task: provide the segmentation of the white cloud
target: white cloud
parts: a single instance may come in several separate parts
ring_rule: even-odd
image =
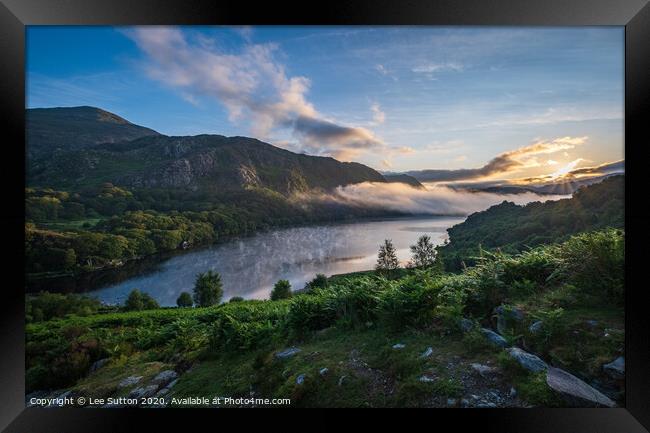
[[[178,90],[184,99],[194,103],[205,97],[215,98],[225,107],[232,122],[247,122],[255,136],[266,140],[272,132],[288,129],[299,141],[302,150],[343,159],[354,157],[370,149],[383,147],[384,143],[370,131],[364,128],[341,125],[319,113],[307,98],[310,82],[306,77],[288,75],[284,66],[274,58],[278,48],[275,44],[248,44],[238,53],[223,52],[204,38],[197,42],[190,40],[179,28],[167,27],[136,27],[125,32],[148,57],[144,67],[148,76]],[[250,38],[250,33],[241,28],[242,36]]]

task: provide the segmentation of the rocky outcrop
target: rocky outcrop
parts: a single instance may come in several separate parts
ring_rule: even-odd
[[[289,358],[295,355],[300,352],[302,350],[296,347],[291,347],[286,349],[285,349],[275,354],[275,357],[279,359],[284,359]]]
[[[547,372],[546,381],[549,387],[564,399],[570,405],[574,407],[615,407],[617,403],[580,379],[563,370],[553,367],[549,367]]]
[[[613,361],[604,365],[603,366],[603,370],[607,375],[613,379],[617,380],[621,380],[625,378],[625,361],[624,357],[620,356]]]
[[[506,350],[513,359],[518,362],[520,366],[527,370],[531,372],[537,373],[546,370],[548,367],[547,363],[535,355],[529,353],[519,348],[515,347],[511,347]]]
[[[486,338],[492,344],[499,347],[505,348],[509,346],[508,342],[501,336],[493,331],[489,329],[485,328],[481,328],[481,331]]]
[[[496,317],[497,321],[497,331],[502,334],[508,330],[513,328],[516,324],[522,321],[524,317],[524,313],[519,309],[515,307],[503,305],[500,305],[494,309],[493,313]]]

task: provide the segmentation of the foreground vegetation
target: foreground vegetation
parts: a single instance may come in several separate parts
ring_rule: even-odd
[[[408,269],[385,269],[327,279],[320,276],[305,289],[288,297],[286,283],[277,284],[275,301],[238,300],[208,307],[151,309],[138,311],[102,311],[100,306],[90,303],[84,307],[46,309],[47,298],[29,296],[27,306],[39,319],[27,325],[26,363],[28,391],[65,388],[93,396],[126,395],[130,391],[118,383],[131,375],[143,376],[147,380],[162,370],[172,369],[182,375],[168,396],[238,396],[289,397],[296,406],[440,406],[461,404],[476,394],[502,393],[502,405],[564,405],[537,374],[524,370],[486,340],[478,327],[495,328],[495,308],[521,312],[521,318],[500,324],[503,338],[590,382],[602,380],[602,365],[621,355],[623,348],[623,289],[624,233],[618,229],[579,234],[561,243],[542,246],[521,253],[483,252],[474,265],[457,274],[444,272],[436,262]],[[475,363],[498,371],[491,380],[471,372]],[[293,346],[301,349],[290,357],[278,357],[278,352]],[[464,318],[475,324],[462,331]],[[102,359],[101,369],[92,365]]]

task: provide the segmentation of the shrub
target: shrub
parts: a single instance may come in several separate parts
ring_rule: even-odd
[[[244,301],[244,298],[240,296],[233,296],[235,297],[231,297],[229,301],[231,303],[237,302],[241,302]]]
[[[178,297],[176,302],[179,308],[180,307],[191,307],[193,304],[193,302],[191,294],[187,292],[182,292],[179,297]]]
[[[206,273],[199,273],[196,278],[194,290],[194,301],[197,306],[204,307],[219,304],[223,295],[223,290],[220,275],[217,273],[210,270]]]
[[[45,321],[55,318],[60,318],[70,314],[85,316],[96,313],[102,305],[99,300],[81,295],[73,294],[63,294],[44,292],[40,292],[38,295],[26,295],[26,313],[25,317],[27,323]]]
[[[291,297],[292,295],[290,282],[287,280],[279,280],[274,286],[271,292],[270,297],[271,300],[287,299]]]

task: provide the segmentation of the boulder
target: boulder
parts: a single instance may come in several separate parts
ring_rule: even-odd
[[[523,368],[527,370],[535,373],[543,371],[547,369],[548,367],[547,363],[535,355],[529,353],[519,348],[515,347],[510,348],[506,349],[510,356],[518,362]]]
[[[165,370],[156,375],[155,378],[151,382],[152,385],[158,385],[159,387],[163,387],[174,380],[178,378],[178,374],[173,370]]]
[[[291,347],[286,349],[275,354],[275,358],[283,359],[291,357],[295,355],[300,352],[301,352],[301,349],[295,347]]]
[[[540,320],[533,322],[529,327],[529,332],[532,334],[536,334],[540,332],[543,326],[543,322]]]
[[[494,309],[493,314],[495,314],[497,318],[497,328],[498,332],[502,334],[512,327],[513,323],[520,322],[523,320],[524,316],[523,312],[519,309],[515,307],[500,305]]]
[[[93,363],[90,368],[89,372],[91,373],[99,369],[108,363],[110,359],[108,358],[103,358]]]
[[[319,374],[322,376],[326,375],[328,373],[329,369],[325,367],[326,368],[323,368],[319,370]]]
[[[420,356],[422,358],[427,358],[432,355],[433,351],[432,347],[428,347]]]
[[[142,378],[142,376],[129,376],[119,382],[118,387],[121,388],[128,387],[137,384]]]
[[[571,405],[577,407],[615,407],[616,403],[606,396],[580,379],[563,370],[553,367],[549,367],[547,371],[546,382],[551,389],[556,392]]]
[[[486,328],[481,328],[481,331],[491,344],[492,344],[499,347],[505,348],[509,346],[508,342],[501,336],[493,331]]]
[[[148,385],[144,387],[139,387],[133,390],[129,393],[128,398],[140,399],[141,398],[152,397],[156,393],[158,389],[158,385]]]
[[[435,381],[435,379],[425,375],[421,376],[420,376],[418,380],[421,382],[428,383],[436,382]]]
[[[392,345],[392,348],[396,350],[400,350],[406,347],[405,344],[399,343]]]
[[[300,385],[304,384],[304,383],[306,376],[305,374],[301,374],[297,376],[296,380],[296,384]]]
[[[461,318],[459,322],[460,329],[464,332],[468,332],[475,328],[475,324],[472,320],[465,318]]]
[[[603,371],[609,376],[613,379],[618,380],[625,378],[625,360],[623,356],[620,356],[613,361],[609,363],[603,365]]]

